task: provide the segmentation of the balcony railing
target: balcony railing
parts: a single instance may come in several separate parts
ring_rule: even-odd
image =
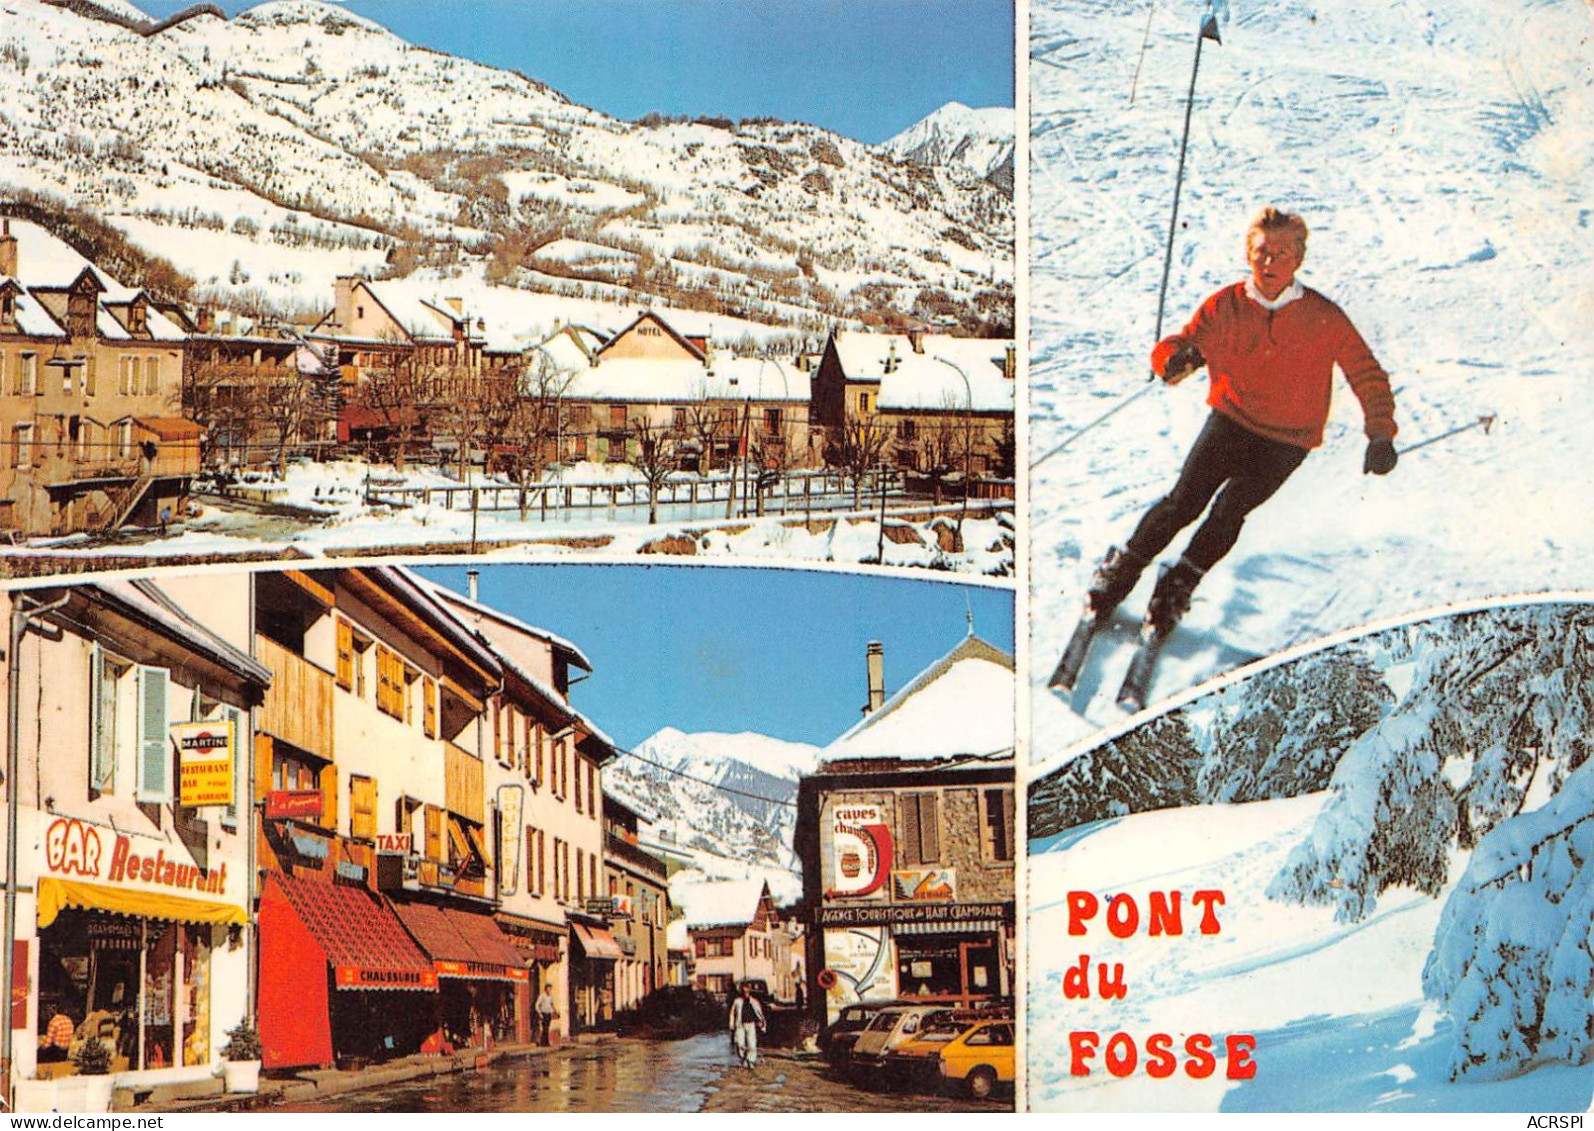
[[[666,870],[662,862],[655,857],[612,833],[607,833],[605,837],[605,851],[612,858],[624,861],[639,870],[655,876],[663,882],[667,877]]]
[[[334,678],[331,674],[264,636],[256,636],[257,657],[272,673],[271,683],[266,693],[261,714],[260,730],[326,760],[334,760],[333,735],[333,708]]]

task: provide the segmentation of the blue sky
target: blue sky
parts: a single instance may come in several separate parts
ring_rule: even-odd
[[[685,731],[754,732],[823,746],[858,720],[865,697],[865,644],[878,638],[883,644],[888,694],[958,644],[967,630],[966,611],[972,606],[976,633],[1011,654],[1013,647],[1013,598],[1010,590],[805,570],[629,565],[482,565],[481,602],[565,637],[585,651],[595,674],[572,688],[572,700],[619,743],[629,748],[667,724]],[[423,567],[420,574],[464,593],[465,567]]]
[[[769,116],[819,125],[866,143],[879,143],[953,99],[975,107],[1014,104],[1014,7],[1009,0],[350,0],[344,6],[381,24],[410,42],[523,73],[547,83],[574,100],[620,118],[634,119],[650,111],[734,118]],[[189,5],[193,0],[146,0],[139,5],[154,17],[164,16]],[[232,15],[253,5],[223,0],[221,7]]]

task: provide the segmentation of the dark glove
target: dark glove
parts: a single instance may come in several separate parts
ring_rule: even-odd
[[[1368,444],[1364,460],[1364,474],[1386,475],[1394,469],[1398,461],[1398,455],[1391,439],[1372,439]]]
[[[1178,348],[1167,360],[1161,378],[1165,383],[1176,384],[1197,369],[1205,365],[1205,359],[1197,347],[1189,345]]]

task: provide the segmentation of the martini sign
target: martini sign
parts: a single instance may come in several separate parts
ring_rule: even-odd
[[[171,740],[176,749],[179,771],[179,804],[184,807],[226,806],[233,804],[234,756],[236,741],[232,719],[203,722],[174,723],[170,729]]]

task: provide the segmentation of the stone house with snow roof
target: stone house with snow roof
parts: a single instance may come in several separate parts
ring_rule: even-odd
[[[340,276],[335,280],[333,308],[305,337],[322,349],[327,363],[337,366],[343,381],[344,403],[336,426],[339,441],[383,441],[400,434],[415,442],[430,439],[432,417],[443,403],[458,397],[457,382],[519,367],[520,354],[488,347],[485,323],[466,314],[462,297],[424,297],[413,285],[398,281],[376,282],[362,276]],[[379,388],[390,385],[390,392],[373,392],[373,378]]]
[[[706,334],[683,334],[656,312],[646,310],[629,325],[586,353],[586,365],[574,364],[567,347],[556,362],[568,376],[562,391],[568,413],[559,458],[572,461],[635,462],[645,433],[668,438],[685,470],[706,470],[727,466],[737,456],[748,455],[769,466],[804,467],[817,465],[819,452],[809,427],[810,376],[786,360],[730,356],[713,348]]]
[[[837,331],[828,340],[814,376],[812,418],[834,444],[850,424],[874,425],[881,433],[882,456],[888,464],[908,473],[965,473],[977,477],[1012,477],[1015,396],[1015,343],[1010,339],[961,338],[915,330],[904,333]]]
[[[693,987],[728,997],[745,981],[763,982],[775,1001],[795,1001],[796,987],[792,981],[791,938],[765,880],[709,880],[671,885],[671,896],[681,906],[687,937]]]
[[[866,717],[823,750],[817,772],[800,779],[795,847],[802,861],[811,1011],[828,1022],[855,1001],[899,997],[963,1006],[1009,998],[1015,987],[1015,793],[1014,712],[1016,686],[1013,658],[971,634],[887,699],[882,649],[872,642],[866,656]]]
[[[200,427],[181,413],[181,389],[186,343],[185,329],[143,291],[124,287],[41,227],[28,221],[0,221],[0,530],[27,535],[103,530],[131,522],[146,525],[181,514],[199,461]]]

